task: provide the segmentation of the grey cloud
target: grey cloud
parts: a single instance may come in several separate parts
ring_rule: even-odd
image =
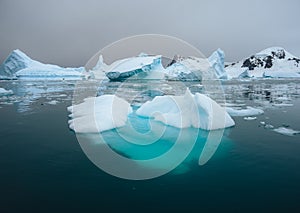
[[[129,0],[125,1],[111,0],[107,1],[91,0],[82,1],[76,0],[29,0],[25,1],[11,0],[0,0],[0,61],[4,60],[11,50],[19,48],[35,59],[64,66],[82,66],[101,48],[121,38],[137,34],[154,33],[170,35],[183,39],[201,50],[206,56],[219,47],[225,51],[227,61],[234,61],[270,46],[282,46],[295,55],[300,56],[300,46],[299,42],[300,30],[298,26],[300,2],[296,0],[282,1],[265,1],[253,0],[249,1],[229,0],[225,1],[219,0],[189,0],[169,1],[159,0],[145,1]]]

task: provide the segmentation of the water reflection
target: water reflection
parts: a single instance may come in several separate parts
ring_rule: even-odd
[[[219,103],[224,104],[222,100],[225,94],[226,104],[239,106],[244,105],[257,105],[263,107],[282,107],[292,105],[292,101],[300,97],[300,86],[298,80],[289,81],[283,80],[259,80],[247,82],[241,81],[236,82],[232,81],[223,82],[223,91],[219,90],[211,90],[209,96],[213,97]],[[203,85],[199,82],[181,82],[158,80],[136,80],[121,82],[112,82],[108,81],[98,82],[94,82],[90,81],[84,81],[80,84],[81,90],[94,90],[97,88],[97,93],[91,95],[115,94],[125,99],[135,106],[138,106],[147,101],[152,100],[155,96],[162,95],[182,95],[185,91],[186,87],[189,87],[192,93],[200,92],[201,93],[205,92]],[[0,81],[0,87],[13,90],[14,94],[9,96],[0,96],[0,105],[15,105],[18,112],[23,113],[34,112],[34,107],[38,104],[43,105],[51,104],[60,102],[71,101],[75,86],[79,82],[73,81],[23,81]]]

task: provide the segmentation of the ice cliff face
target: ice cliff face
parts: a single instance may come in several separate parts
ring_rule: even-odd
[[[235,63],[233,63],[226,65],[225,69],[227,73],[230,78],[259,77],[275,77],[279,78],[290,77],[300,77],[300,59],[294,56],[281,47],[272,47],[264,50],[240,61]]]
[[[79,68],[65,68],[54,65],[48,64],[44,64],[32,59],[25,54],[21,51],[17,49],[11,52],[11,53],[4,62],[1,66],[0,73],[0,78],[4,79],[21,78],[32,78],[39,77],[37,78],[45,77],[43,78],[61,77],[65,78],[72,77],[76,78],[84,76],[85,69],[83,67]]]

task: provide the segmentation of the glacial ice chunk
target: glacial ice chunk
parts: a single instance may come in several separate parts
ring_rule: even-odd
[[[161,61],[161,57],[160,55],[156,56],[148,56],[142,55],[142,56],[127,58],[116,61],[110,65],[105,68],[105,72],[107,77],[111,80],[120,80],[131,77],[132,76],[142,72],[147,72],[151,71],[151,72],[160,68],[162,68]]]
[[[77,68],[64,68],[56,65],[46,64],[37,61],[32,59],[25,54],[21,51],[17,49],[13,51],[7,58],[1,66],[0,70],[0,74],[1,78],[9,79],[10,78],[17,78],[15,77],[22,78],[55,78],[59,77],[64,78],[81,78],[85,76],[85,70],[83,67]]]
[[[228,77],[228,76],[224,68],[224,63],[225,55],[223,50],[219,49],[216,50],[216,51],[212,53],[212,54],[208,59],[210,64],[212,68],[214,68],[215,73],[218,79],[227,79]]]
[[[249,117],[244,117],[244,120],[251,121],[252,120],[256,120],[257,118],[258,117],[247,116]]]
[[[96,133],[101,132],[123,126],[126,124],[128,115],[132,112],[132,108],[128,102],[114,95],[102,95],[104,96],[86,98],[83,103],[82,103],[68,107],[68,111],[72,113],[68,116],[72,119],[69,122],[69,127],[73,130],[78,133]]]
[[[224,128],[234,126],[235,124],[233,120],[223,108],[213,100],[205,95],[198,93],[194,95],[187,89],[186,93],[181,96],[157,96],[151,101],[146,102],[138,109],[136,113],[140,116],[151,117],[155,120],[159,121],[167,125],[173,126],[179,128],[186,128],[190,127],[199,128],[207,130],[221,129]]]
[[[14,94],[13,93],[13,91],[11,90],[7,90],[3,88],[0,88],[0,96],[6,96]]]
[[[274,131],[281,134],[289,136],[294,136],[292,135],[300,134],[300,131],[295,130],[288,128],[284,127],[280,127],[272,130]]]
[[[253,108],[254,107],[247,106],[247,108],[243,109],[239,109],[228,107],[226,107],[226,111],[232,116],[253,116],[262,114],[265,112],[261,109]]]

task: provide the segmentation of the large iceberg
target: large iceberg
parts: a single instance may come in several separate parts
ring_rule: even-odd
[[[122,80],[130,77],[140,73],[144,73],[145,75],[150,74],[147,72],[153,72],[157,70],[163,69],[161,62],[161,57],[160,55],[154,56],[149,56],[144,54],[140,54],[140,55],[136,57],[126,58],[119,60],[116,61],[109,65],[105,64],[103,61],[103,57],[101,54],[98,61],[95,67],[91,70],[94,74],[95,77],[100,76],[100,78],[103,77],[103,73],[111,80],[117,81],[118,80]]]
[[[191,57],[183,58],[185,57],[176,56],[165,70],[166,76],[167,79],[184,81],[189,80],[202,80],[203,74],[207,74],[207,72],[212,72],[214,78],[219,79],[227,79],[227,74],[224,69],[224,62],[225,54],[221,49],[217,49],[219,50],[214,51],[211,56],[207,59],[203,58]]]
[[[288,52],[284,49],[280,47],[272,47],[264,50],[251,56],[240,61],[235,63],[227,64],[225,68],[229,78],[292,78],[296,78],[300,77],[300,59]]]
[[[228,77],[228,76],[224,68],[224,64],[225,56],[224,51],[220,49],[219,49],[212,53],[212,54],[208,59],[209,62],[211,67],[214,68],[215,74],[217,78],[222,79],[227,79]]]
[[[156,96],[152,101],[148,101],[135,111],[137,115],[143,117],[154,118],[155,121],[159,121],[167,125],[179,128],[190,128],[188,127],[200,128],[206,130],[211,130],[227,128],[235,125],[235,123],[223,107],[222,107],[213,100],[205,95],[198,93],[193,95],[188,88],[184,95],[180,96]],[[69,127],[76,132],[81,133],[96,133],[120,127],[126,125],[129,114],[133,112],[130,104],[126,101],[114,95],[102,95],[102,96],[87,98],[82,103],[68,107],[70,113]]]
[[[158,55],[152,56],[145,54],[140,54],[139,56],[118,60],[113,63],[108,65],[103,62],[103,58],[104,57],[100,56],[98,61],[94,68],[91,71],[95,77],[101,79],[107,77],[111,80],[121,80],[137,75],[138,78],[149,79],[162,79],[186,81],[195,80],[201,80],[204,72],[213,71],[216,78],[226,79],[227,75],[224,69],[224,52],[218,48],[208,59],[193,57],[175,57],[169,65],[165,68],[163,67],[162,62],[162,56]]]
[[[0,78],[4,79],[25,78],[64,78],[82,78],[86,75],[84,67],[76,68],[64,68],[56,65],[46,64],[37,61],[32,59],[25,54],[21,51],[17,49],[13,51],[7,58],[1,66],[0,71]]]
[[[192,95],[188,88],[186,92],[183,96],[157,96],[151,101],[145,103],[135,112],[140,116],[151,117],[158,121],[162,122],[167,125],[173,126],[179,128],[186,128],[190,127],[199,128],[206,130],[211,130],[220,129],[228,127],[234,126],[235,124],[233,120],[228,114],[224,108],[223,108],[213,100],[207,96],[199,93]]]
[[[123,126],[126,124],[128,115],[132,112],[132,108],[128,102],[114,95],[104,95],[102,96],[86,98],[83,103],[71,106],[66,109],[72,113],[68,116],[72,119],[69,122],[69,127],[73,130],[78,133],[92,133],[101,132]]]

